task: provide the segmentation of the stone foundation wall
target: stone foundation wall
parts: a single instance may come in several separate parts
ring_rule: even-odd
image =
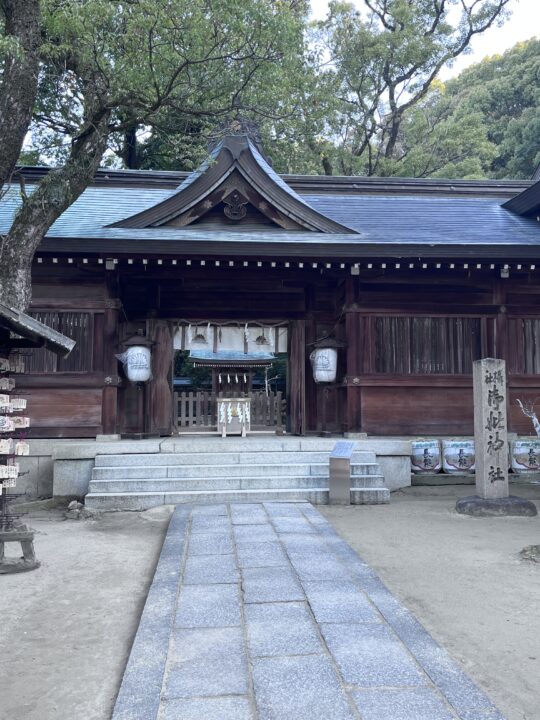
[[[22,475],[17,482],[17,492],[25,493],[28,500],[46,497],[72,497],[83,498],[87,491],[97,454],[178,452],[180,446],[185,444],[188,451],[190,439],[184,436],[171,438],[146,440],[85,440],[69,439],[65,440],[51,439],[30,440],[30,456],[19,458]],[[369,438],[357,441],[357,449],[375,452],[385,479],[386,488],[394,490],[411,485],[410,441],[406,439]],[[320,445],[321,450],[330,449],[338,438],[287,438],[279,438],[287,443],[304,442]],[[214,438],[210,437],[205,440],[211,444]],[[248,437],[245,449],[250,450]]]

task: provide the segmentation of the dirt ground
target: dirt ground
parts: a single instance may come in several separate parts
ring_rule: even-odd
[[[518,553],[524,546],[540,544],[540,518],[473,518],[459,515],[453,510],[457,497],[473,494],[474,487],[447,486],[440,488],[412,488],[392,494],[390,506],[320,508],[335,528],[379,574],[385,583],[419,619],[438,642],[443,645],[495,702],[509,720],[540,720],[540,564],[521,560]],[[533,500],[540,511],[540,486],[511,485],[511,493]]]
[[[108,513],[97,521],[64,520],[61,511],[32,513],[24,520],[36,530],[35,550],[42,567],[30,572],[0,576],[0,720],[106,720],[110,718],[123,671],[161,548],[169,513]],[[16,554],[15,550],[6,545],[6,554]]]
[[[471,493],[472,487],[414,488],[393,494],[390,506],[320,508],[346,540],[379,572],[382,578],[495,701],[510,720],[540,720],[540,565],[519,560],[518,552],[526,545],[540,544],[540,518],[474,519],[457,515],[453,509],[457,497]],[[36,552],[43,565],[36,571],[10,576],[0,576],[0,720],[109,720],[112,708],[167,525],[168,512],[165,508],[143,513],[114,513],[103,515],[99,520],[65,521],[60,511],[35,512],[26,519],[36,531]],[[540,487],[513,487],[513,492],[536,501],[540,509]]]

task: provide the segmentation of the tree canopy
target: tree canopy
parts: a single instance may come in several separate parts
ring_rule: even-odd
[[[137,0],[124,3],[103,0],[7,0],[0,2],[2,25],[0,99],[0,163],[2,187],[11,177],[14,162],[30,124],[33,140],[41,152],[53,158],[58,167],[47,175],[31,195],[22,194],[23,204],[1,246],[0,295],[13,305],[25,308],[30,298],[29,270],[34,251],[50,226],[89,184],[112,139],[132,137],[138,126],[150,126],[162,112],[173,113],[182,124],[209,122],[243,107],[252,112],[276,116],[292,112],[295,96],[293,85],[303,64],[305,3],[293,0],[270,3],[266,0]],[[278,86],[284,90],[278,97],[272,89]]]

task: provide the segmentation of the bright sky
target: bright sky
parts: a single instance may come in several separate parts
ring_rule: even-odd
[[[453,66],[441,73],[443,78],[455,75],[470,64],[481,61],[485,56],[502,53],[507,49],[511,47],[518,42],[534,37],[540,37],[540,0],[511,0],[509,7],[512,13],[510,18],[506,21],[502,27],[492,27],[482,35],[476,37],[472,44],[472,53],[464,55],[457,59]],[[313,18],[321,18],[325,16],[328,4],[327,0],[311,0]],[[358,7],[363,7],[363,0],[352,0]]]

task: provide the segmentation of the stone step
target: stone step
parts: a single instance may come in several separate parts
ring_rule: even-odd
[[[280,476],[246,477],[225,476],[210,478],[201,477],[148,479],[93,479],[90,483],[89,492],[101,494],[106,493],[168,492],[182,492],[192,490],[205,490],[276,489],[305,489],[322,487],[328,488],[328,477],[291,476],[279,475]],[[383,488],[385,483],[382,475],[357,475],[351,478],[351,488]]]
[[[274,475],[319,476],[329,477],[329,463],[308,464],[292,463],[220,465],[184,465],[172,466],[164,465],[147,467],[143,466],[112,466],[108,467],[102,466],[93,469],[92,478],[96,480],[111,479],[131,479],[139,478],[143,479],[158,478],[206,478],[228,476],[244,477]],[[352,464],[351,470],[352,474],[370,475],[378,473],[379,467],[377,463]]]
[[[129,466],[138,467],[138,466],[151,467],[167,465],[216,465],[298,463],[329,463],[329,452],[299,451],[283,451],[277,448],[275,451],[257,452],[224,451],[206,452],[191,451],[180,453],[103,454],[95,457],[95,467]],[[372,452],[355,452],[352,457],[353,463],[376,463],[376,457]]]
[[[89,509],[106,511],[133,510],[143,510],[165,504],[198,503],[251,502],[277,501],[282,502],[310,502],[314,504],[328,504],[328,488],[294,489],[268,489],[238,490],[195,491],[156,493],[151,492],[127,493],[90,493],[86,495],[85,504]]]
[[[260,488],[262,489],[252,489],[203,491],[165,492],[101,493],[89,493],[85,499],[85,504],[89,509],[98,510],[142,510],[164,504],[243,502],[262,502],[266,501],[295,502],[310,502],[314,504],[328,504],[328,488],[290,489]],[[390,494],[386,488],[379,489],[361,489],[351,490],[351,504],[385,504],[389,502]]]
[[[310,437],[301,438],[292,436],[274,436],[249,435],[245,439],[238,436],[230,436],[226,438],[222,438],[216,435],[210,436],[202,436],[192,435],[179,438],[171,438],[161,442],[162,451],[178,453],[195,452],[240,452],[283,451],[309,451],[330,452],[338,441],[344,439],[339,437],[332,438]],[[371,451],[368,439],[350,440],[356,443],[356,449]]]

